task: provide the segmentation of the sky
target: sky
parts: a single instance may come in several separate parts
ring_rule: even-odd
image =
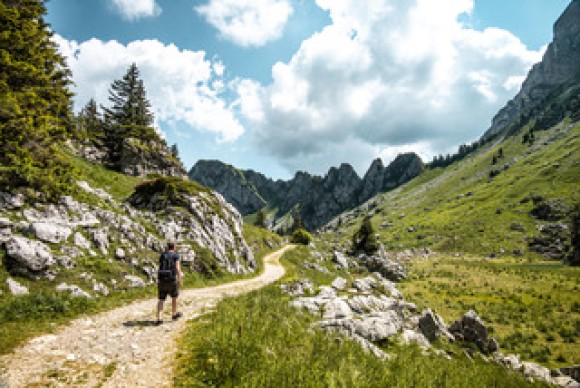
[[[199,159],[216,159],[243,169],[252,169],[274,179],[289,179],[299,170],[323,176],[330,167],[349,162],[362,177],[376,157],[387,164],[402,152],[417,152],[426,163],[438,154],[454,153],[459,145],[477,140],[489,126],[494,115],[508,100],[515,96],[533,63],[539,62],[552,37],[552,26],[571,0],[168,0],[49,0],[47,20],[55,33],[54,38],[72,71],[75,111],[79,111],[93,97],[100,105],[108,106],[108,91],[112,82],[123,77],[131,63],[136,62],[155,116],[155,124],[170,145],[177,144],[182,161],[188,171]]]

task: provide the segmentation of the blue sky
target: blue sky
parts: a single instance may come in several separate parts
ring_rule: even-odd
[[[459,144],[475,140],[486,130],[498,109],[516,94],[531,65],[540,60],[545,46],[552,40],[552,25],[570,0],[368,0],[100,0],[52,0],[48,2],[48,20],[73,73],[76,110],[80,109],[91,97],[106,105],[109,84],[123,75],[130,63],[137,62],[156,116],[156,123],[170,144],[177,143],[187,169],[200,159],[218,159],[241,168],[251,168],[274,178],[290,178],[297,169],[321,174],[344,161],[352,164],[361,176],[377,156],[387,163],[400,152],[415,151],[428,161],[434,154],[452,152]]]

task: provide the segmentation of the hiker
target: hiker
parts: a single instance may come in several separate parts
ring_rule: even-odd
[[[179,287],[183,274],[181,270],[180,258],[176,251],[176,243],[170,240],[167,244],[167,250],[161,254],[159,259],[158,280],[158,294],[157,319],[156,324],[159,325],[163,322],[161,318],[161,314],[166,296],[170,295],[172,299],[172,319],[175,320],[182,316],[181,312],[177,312],[177,300],[179,292]]]

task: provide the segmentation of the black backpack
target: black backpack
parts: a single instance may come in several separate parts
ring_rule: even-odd
[[[166,252],[161,254],[159,261],[158,276],[158,281],[165,283],[175,282],[176,278],[176,261],[173,254]]]

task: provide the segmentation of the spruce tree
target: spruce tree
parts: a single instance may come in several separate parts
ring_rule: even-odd
[[[146,141],[151,140],[161,141],[152,126],[154,118],[149,101],[147,99],[144,85],[141,79],[137,65],[133,62],[122,79],[113,81],[109,93],[110,107],[103,107],[104,111],[105,133],[107,145],[111,153],[111,160],[114,165],[119,158],[124,140],[128,138],[133,138]]]
[[[354,234],[353,239],[353,248],[356,253],[361,251],[367,254],[373,254],[377,252],[379,248],[379,244],[376,238],[375,233],[376,233],[372,224],[370,217],[365,217],[358,231]]]
[[[57,52],[56,45],[51,39],[52,33],[44,19],[46,11],[43,1],[37,0],[29,0],[25,2],[17,0],[3,0],[0,4],[0,179],[0,186],[5,190],[10,190],[16,187],[29,187],[54,198],[71,190],[74,170],[62,152],[60,147],[72,130],[71,92],[66,88],[70,83],[70,73],[62,56]]]
[[[255,219],[254,225],[259,227],[262,228],[267,228],[266,215],[266,213],[264,209],[260,209],[262,210],[259,210],[256,216],[256,221]]]
[[[79,122],[80,130],[84,137],[86,137],[92,140],[103,140],[105,135],[103,127],[103,121],[98,110],[97,104],[94,99],[90,99],[83,109],[79,112]]]

